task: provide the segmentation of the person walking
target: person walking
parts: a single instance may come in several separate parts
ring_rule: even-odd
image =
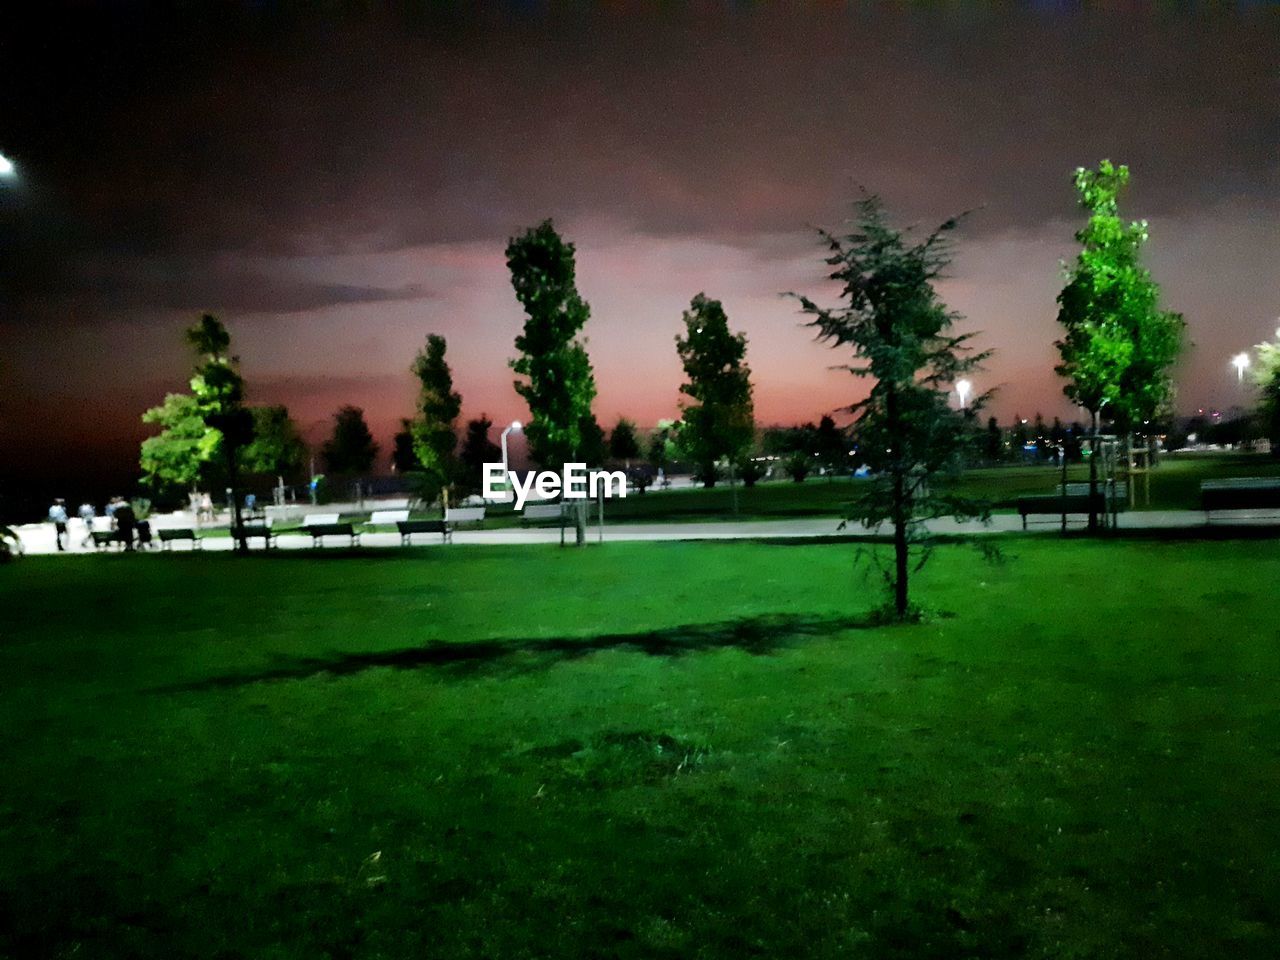
[[[65,551],[64,538],[68,539],[67,529],[68,517],[63,499],[57,498],[49,508],[48,519],[55,524],[55,535],[57,550],[61,552]]]
[[[134,536],[136,525],[136,516],[130,502],[121,498],[116,498],[116,504],[114,512],[114,517],[119,538],[123,544],[126,551],[134,551]]]
[[[81,544],[83,548],[90,545],[92,541],[92,536],[96,514],[95,508],[91,503],[85,502],[80,505],[77,512],[80,519],[84,524],[85,528],[85,534]]]

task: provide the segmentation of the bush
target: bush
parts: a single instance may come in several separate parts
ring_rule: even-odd
[[[813,458],[801,452],[792,453],[786,460],[784,468],[793,481],[800,483],[804,481],[811,472],[813,467]]]

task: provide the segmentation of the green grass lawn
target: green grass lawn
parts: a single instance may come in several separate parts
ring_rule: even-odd
[[[617,544],[578,551],[539,547],[259,556],[194,555],[34,558],[0,569],[0,957],[646,957],[1275,957],[1280,931],[1280,633],[1275,614],[1280,541],[1069,541],[1011,538],[1006,564],[987,567],[964,545],[943,546],[918,583],[933,618],[917,627],[872,627],[864,616],[880,597],[851,567],[852,546],[745,543]]]

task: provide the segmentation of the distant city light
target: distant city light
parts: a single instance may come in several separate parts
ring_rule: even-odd
[[[1244,371],[1248,368],[1250,361],[1247,353],[1242,352],[1233,357],[1231,361],[1232,365],[1236,367],[1239,382],[1243,382]]]

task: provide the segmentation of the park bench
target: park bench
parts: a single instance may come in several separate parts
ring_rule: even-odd
[[[401,546],[411,545],[412,535],[418,533],[441,533],[444,544],[452,541],[452,529],[446,521],[442,520],[422,519],[417,520],[405,519],[396,521],[396,525],[401,537]]]
[[[530,522],[548,520],[558,520],[564,517],[564,505],[560,501],[552,503],[535,503],[527,504],[522,511],[521,522],[526,525]]]
[[[1050,515],[1054,516],[1087,514],[1094,512],[1101,514],[1107,512],[1106,499],[1100,491],[1093,499],[1093,510],[1090,509],[1090,497],[1087,492],[1081,494],[1056,494],[1018,497],[1016,501],[1017,510],[1021,518],[1023,530],[1027,529],[1028,517],[1032,515]]]
[[[256,524],[245,524],[238,528],[234,527],[230,528],[230,534],[233,539],[238,541],[242,536],[247,544],[249,540],[258,539],[263,540],[265,550],[276,546],[277,535],[272,528],[269,517],[266,523]]]
[[[527,503],[521,514],[521,525],[527,525],[532,522],[552,520],[560,521],[572,517],[574,503],[567,501]],[[589,519],[598,510],[595,501],[586,500],[583,501]]]
[[[447,508],[445,512],[445,521],[450,527],[462,523],[481,523],[485,518],[485,506],[471,507]]]
[[[190,541],[193,549],[202,549],[202,541],[192,528],[176,528],[174,529],[162,529],[158,531],[162,550],[172,549],[173,543],[181,541]]]
[[[91,535],[93,544],[96,549],[108,548],[113,544],[118,544],[123,545],[123,540],[119,535],[117,531],[111,530],[92,530]]]
[[[1065,484],[1059,484],[1056,489],[1058,495],[1065,494],[1069,496],[1088,496],[1090,484],[1086,482],[1074,482]],[[1116,482],[1114,486],[1113,494],[1118,502],[1126,502],[1128,495],[1127,482]],[[1105,493],[1105,484],[1100,481],[1097,486],[1099,494]]]
[[[388,510],[374,511],[370,517],[369,524],[374,526],[385,525],[387,526],[408,521],[410,513],[408,509],[399,509],[397,510]]]
[[[323,546],[323,537],[330,536],[345,536],[349,538],[349,546],[359,546],[359,534],[351,522],[342,522],[338,513],[330,514],[314,514],[304,517],[302,530],[311,536],[313,547]]]
[[[1206,523],[1212,522],[1213,513],[1242,510],[1275,512],[1280,511],[1280,478],[1253,477],[1202,481],[1200,487],[1201,505],[1206,515]]]

